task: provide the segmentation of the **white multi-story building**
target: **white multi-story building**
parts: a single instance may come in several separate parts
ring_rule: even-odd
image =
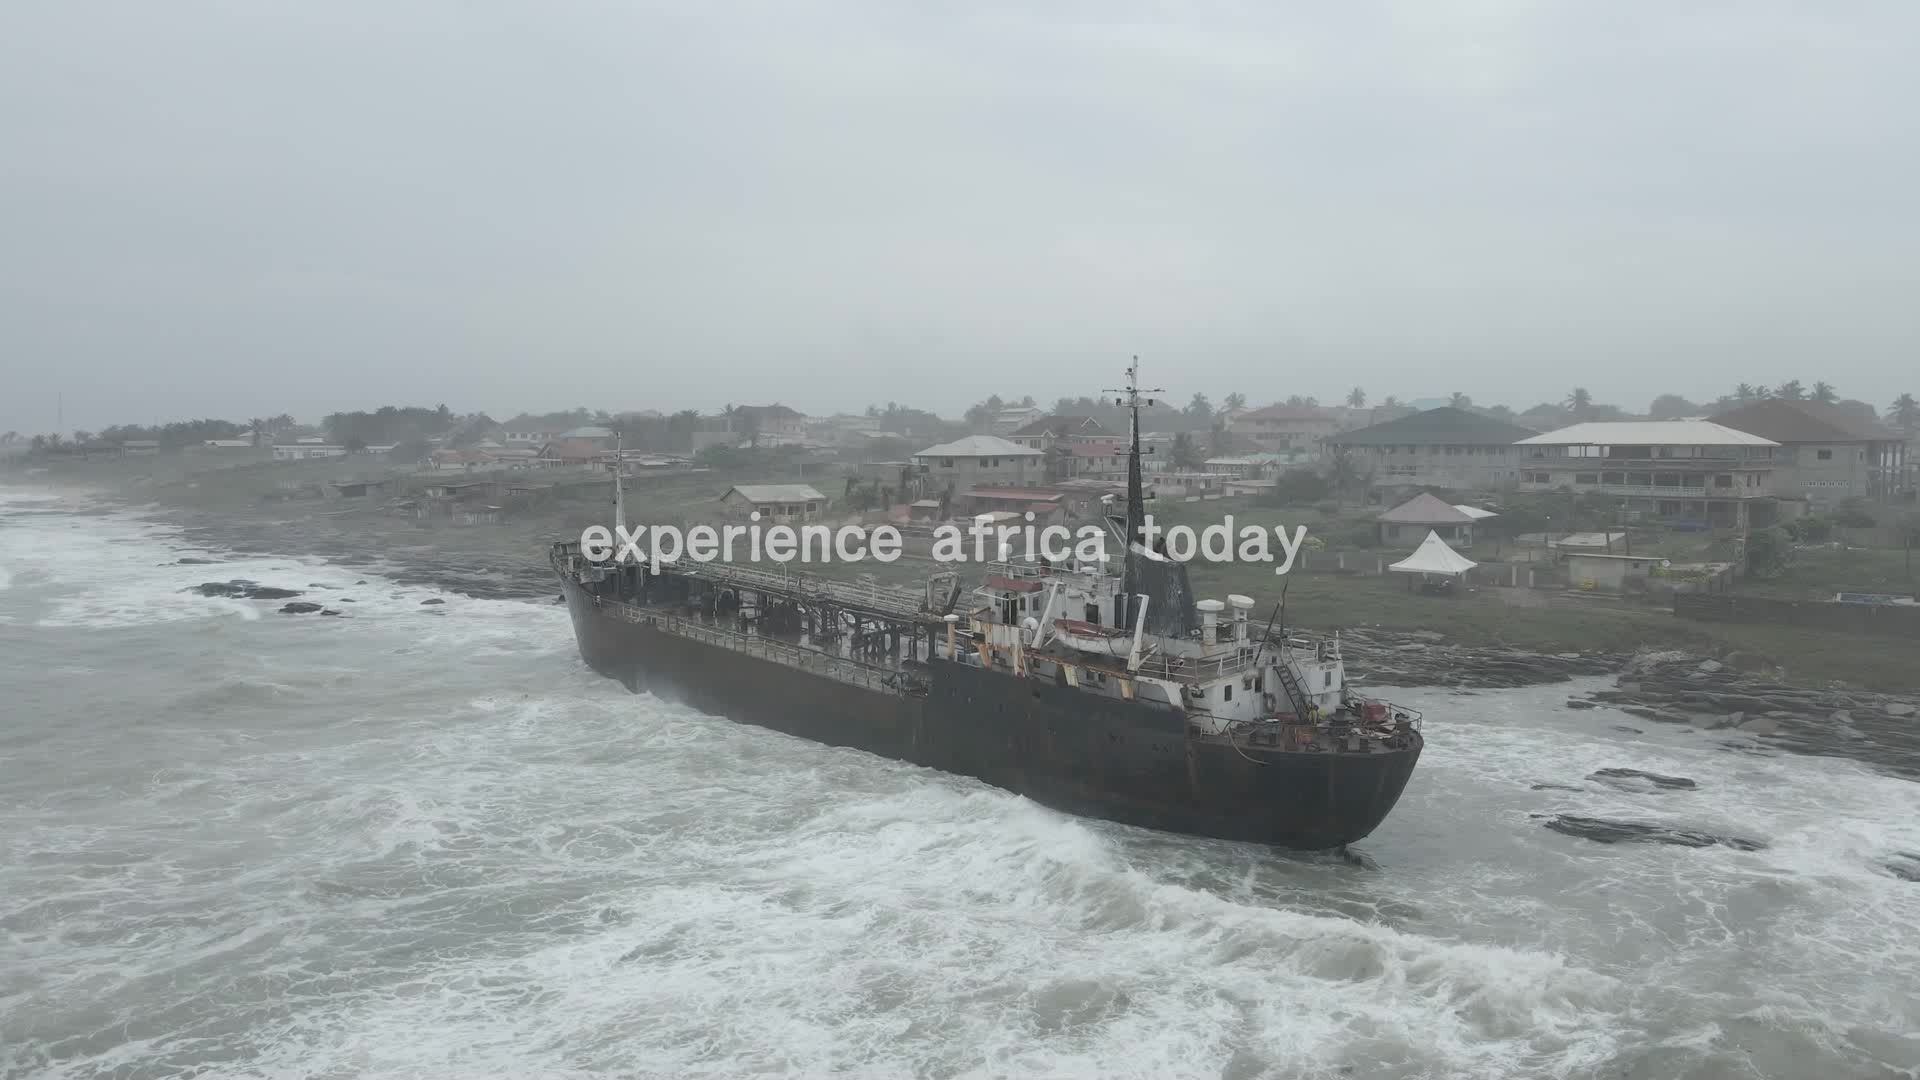
[[[1571,490],[1577,493],[1620,497],[1624,508],[1667,520],[1684,519],[1722,528],[1742,528],[1772,524],[1779,514],[1773,480],[1778,442],[1703,419],[1581,423],[1518,441],[1521,491]]]

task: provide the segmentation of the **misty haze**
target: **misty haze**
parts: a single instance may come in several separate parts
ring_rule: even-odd
[[[17,6],[0,23],[0,890],[0,1078],[224,1076],[1858,1078],[1920,1076],[1920,380],[1917,9],[1894,3],[1647,7],[1449,3],[1247,7],[292,5]]]

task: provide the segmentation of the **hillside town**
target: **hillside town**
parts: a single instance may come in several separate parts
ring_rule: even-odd
[[[1613,499],[1623,519],[1703,531],[1763,528],[1857,503],[1910,505],[1920,476],[1920,403],[1903,393],[1883,413],[1817,382],[1810,391],[1796,381],[1771,389],[1746,385],[1704,406],[1663,394],[1641,415],[1594,403],[1585,389],[1519,414],[1504,406],[1477,407],[1469,395],[1372,403],[1360,387],[1331,407],[1301,396],[1257,407],[1233,392],[1217,408],[1201,393],[1180,407],[1158,401],[1146,414],[1141,435],[1148,485],[1158,499],[1281,498],[1319,493],[1368,505],[1398,503],[1421,492],[1506,496],[1557,493]],[[783,404],[731,405],[721,411],[520,413],[505,421],[438,407],[335,414],[305,425],[286,414],[240,422],[213,420],[34,435],[0,434],[0,462],[24,471],[72,462],[180,454],[210,465],[343,459],[380,471],[475,475],[618,466],[630,474],[706,469],[845,476],[845,490],[814,498],[814,509],[888,510],[907,519],[1030,509],[1043,516],[1070,510],[1125,479],[1128,430],[1117,406],[1095,398],[1059,399],[1051,409],[994,395],[954,419],[894,404],[814,417]]]
[[[1595,614],[1656,611],[1693,620],[1920,636],[1912,547],[1920,543],[1920,405],[1904,393],[1883,409],[1840,397],[1825,383],[1746,386],[1706,403],[1663,394],[1639,414],[1596,402],[1584,389],[1522,412],[1476,405],[1469,395],[1375,402],[1359,387],[1334,406],[1301,395],[1257,406],[1241,393],[1156,402],[1142,413],[1143,487],[1159,520],[1196,526],[1229,515],[1254,525],[1303,524],[1310,532],[1293,601],[1303,615],[1358,625],[1429,627],[1471,639],[1585,646],[1602,636],[1643,634]],[[438,530],[436,542],[535,550],[543,537],[605,519],[616,469],[637,515],[677,524],[755,519],[774,523],[895,524],[920,556],[940,523],[1065,524],[1095,520],[1126,486],[1129,428],[1112,398],[1063,398],[1044,408],[1030,398],[991,396],[952,418],[895,403],[815,416],[778,402],[717,410],[521,413],[503,421],[438,406],[334,414],[306,424],[289,415],[4,438],[0,456],[12,478],[122,484],[153,497],[234,512],[307,513],[342,537],[379,529]],[[1274,588],[1268,568],[1196,566],[1208,585],[1255,594]]]

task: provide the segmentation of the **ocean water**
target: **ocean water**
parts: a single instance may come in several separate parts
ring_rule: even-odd
[[[12,491],[0,504],[0,1077],[712,1076],[1143,1077],[1885,1077],[1920,1076],[1920,886],[1887,870],[1899,852],[1920,852],[1920,787],[1852,761],[1774,753],[1757,740],[1643,724],[1609,710],[1566,711],[1567,685],[1466,695],[1428,688],[1395,695],[1427,711],[1428,750],[1398,810],[1347,860],[1181,838],[1061,815],[982,784],[728,722],[627,691],[583,668],[563,610],[546,603],[472,599],[316,561],[189,550],[179,535],[76,499]],[[1760,841],[1764,850],[1597,843],[1542,827],[1551,813],[1652,823]],[[280,602],[201,598],[183,588],[233,577],[304,590],[345,617],[277,615]],[[1693,777],[1697,790],[1669,791],[1583,779],[1608,765]]]

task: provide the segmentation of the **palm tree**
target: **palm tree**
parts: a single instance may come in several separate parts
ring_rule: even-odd
[[[1245,408],[1247,400],[1245,394],[1238,392],[1232,392],[1225,396],[1223,408],[1230,410]]]
[[[1734,398],[1740,402],[1750,402],[1760,396],[1760,392],[1751,384],[1742,381],[1736,388],[1734,392]]]
[[[269,423],[268,419],[260,418],[254,418],[249,421],[252,431],[252,439],[254,448],[259,448],[267,434],[266,429]]]
[[[1898,425],[1901,429],[1910,433],[1920,429],[1920,401],[1917,401],[1912,393],[1902,393],[1890,404],[1888,412],[1888,420]]]
[[[1170,451],[1173,464],[1179,468],[1191,468],[1200,464],[1200,455],[1190,435],[1184,431],[1175,435]]]
[[[1776,396],[1782,399],[1796,401],[1805,399],[1806,395],[1802,384],[1797,378],[1781,384],[1775,391]]]
[[[1399,403],[1396,395],[1388,395],[1382,402],[1383,406],[1387,408],[1399,408]]]
[[[1584,418],[1592,405],[1592,395],[1585,387],[1575,387],[1563,402],[1570,409],[1576,418]]]
[[[1355,409],[1365,408],[1367,397],[1366,390],[1356,385],[1349,392],[1346,398],[1348,406]]]
[[[1470,396],[1462,392],[1453,392],[1450,396],[1449,403],[1451,407],[1463,410],[1472,408],[1472,400]]]
[[[1837,393],[1833,385],[1825,381],[1815,381],[1810,397],[1815,402],[1826,405],[1834,404],[1838,399]]]

